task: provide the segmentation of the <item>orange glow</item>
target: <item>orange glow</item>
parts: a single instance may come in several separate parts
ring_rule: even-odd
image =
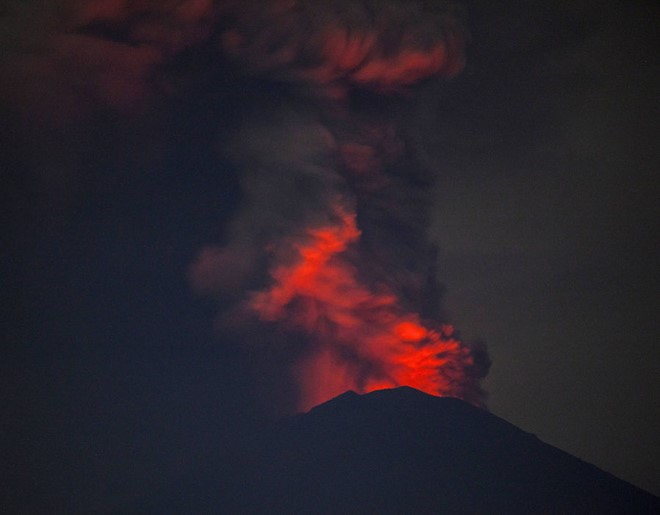
[[[263,320],[284,323],[287,327],[308,333],[316,344],[313,351],[297,364],[295,373],[301,388],[300,409],[307,409],[349,389],[363,393],[383,388],[407,385],[432,394],[460,396],[461,371],[472,363],[471,353],[453,334],[452,326],[430,327],[415,313],[404,312],[394,294],[382,287],[376,292],[360,282],[357,271],[347,258],[346,252],[360,237],[355,214],[337,206],[335,221],[322,226],[309,228],[299,241],[287,242],[295,253],[292,262],[275,267],[271,272],[273,283],[269,289],[257,293],[251,298],[250,306]]]

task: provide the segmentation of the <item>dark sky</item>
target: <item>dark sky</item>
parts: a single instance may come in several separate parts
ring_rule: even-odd
[[[234,19],[207,16],[209,2],[182,2],[180,10],[147,2],[137,15],[118,2],[61,2],[11,2],[0,9],[0,85],[3,253],[2,257],[3,345],[0,366],[3,432],[10,438],[0,464],[13,500],[21,506],[114,509],[161,488],[189,471],[251,419],[288,409],[294,396],[286,354],[260,344],[244,345],[252,334],[218,330],[218,313],[228,306],[193,292],[188,272],[203,247],[228,240],[228,223],[245,201],[236,165],[226,149],[245,117],[258,120],[292,101],[315,103],[291,78],[245,69],[218,52],[217,34]],[[378,101],[363,110],[393,109],[417,165],[433,175],[431,239],[438,245],[437,277],[444,286],[442,309],[466,340],[484,339],[493,363],[485,383],[491,411],[549,443],[660,495],[660,375],[658,311],[658,196],[657,5],[653,2],[581,2],[465,2],[470,39],[465,70],[451,81],[425,80],[392,106]],[[306,134],[283,135],[282,143]],[[253,328],[255,342],[264,330]]]
[[[657,430],[660,426],[658,323],[658,229],[657,63],[652,50],[658,44],[653,22],[659,14],[652,2],[548,2],[541,8],[534,2],[518,11],[476,5],[472,25],[474,58],[445,105],[437,105],[438,119],[446,112],[455,125],[436,134],[448,135],[448,144],[434,143],[429,129],[430,159],[442,163],[447,172],[439,183],[435,230],[442,248],[439,265],[452,318],[465,334],[485,337],[494,363],[486,383],[492,411],[547,441],[657,493],[659,485]]]

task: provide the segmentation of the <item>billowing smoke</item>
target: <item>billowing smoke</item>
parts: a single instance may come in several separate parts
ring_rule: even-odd
[[[0,60],[0,96],[33,122],[64,125],[79,122],[98,112],[114,111],[127,115],[142,112],[157,100],[176,89],[177,83],[164,69],[191,49],[200,47],[212,38],[218,19],[219,7],[211,0],[52,0],[8,0],[0,6],[0,44],[3,50]]]
[[[190,271],[195,289],[231,299],[235,307],[226,322],[253,323],[254,319],[304,336],[306,345],[297,351],[292,372],[300,388],[300,408],[308,408],[350,388],[362,392],[407,384],[431,393],[456,396],[481,404],[479,381],[487,370],[485,352],[473,350],[458,338],[450,325],[438,322],[438,287],[432,274],[434,249],[425,236],[429,183],[408,151],[397,126],[396,104],[391,97],[411,94],[411,87],[428,77],[451,77],[462,69],[465,33],[447,7],[438,3],[327,1],[224,4],[227,27],[219,37],[224,51],[248,73],[289,88],[288,100],[260,110],[244,122],[226,149],[243,169],[245,202],[232,223],[226,245],[204,249]]]
[[[189,84],[171,70],[197,52],[229,64],[242,76],[259,82],[264,93],[254,105],[242,106],[240,121],[230,135],[219,137],[218,150],[239,168],[243,199],[226,231],[225,241],[201,249],[188,274],[195,291],[215,296],[221,303],[220,323],[238,331],[259,326],[262,340],[271,332],[274,346],[282,333],[302,344],[287,348],[291,369],[285,371],[300,387],[300,407],[304,409],[350,388],[362,392],[384,387],[409,385],[434,394],[458,396],[479,405],[484,400],[480,382],[489,367],[485,349],[464,344],[439,312],[439,286],[435,277],[435,248],[426,235],[432,176],[420,166],[407,146],[401,119],[418,83],[432,78],[450,79],[463,68],[466,35],[452,6],[433,0],[274,0],[268,1],[156,0],[63,0],[52,5],[45,2],[10,2],[3,13],[6,54],[0,92],[31,116],[71,119],[109,108],[132,113]]]

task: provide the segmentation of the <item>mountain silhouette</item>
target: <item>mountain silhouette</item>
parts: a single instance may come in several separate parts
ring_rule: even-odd
[[[265,431],[252,432],[235,445],[229,444],[222,459],[171,488],[148,506],[149,511],[211,513],[448,514],[624,514],[660,513],[660,499],[595,467],[543,442],[500,418],[458,399],[434,397],[407,386],[362,395],[347,392],[305,413],[290,417]]]

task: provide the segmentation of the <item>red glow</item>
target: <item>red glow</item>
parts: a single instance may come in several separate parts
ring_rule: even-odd
[[[428,335],[428,331],[423,327],[413,322],[402,322],[397,325],[395,329],[398,336],[404,341],[410,341],[417,342],[422,340]]]
[[[432,394],[458,396],[462,370],[473,362],[470,353],[454,336],[452,326],[430,327],[415,313],[404,312],[395,295],[383,287],[375,291],[359,281],[357,271],[347,259],[346,252],[360,237],[355,215],[344,208],[336,208],[336,220],[320,227],[309,228],[299,241],[288,242],[295,256],[292,262],[275,267],[271,274],[274,282],[270,288],[253,296],[249,305],[263,320],[284,322],[287,326],[308,333],[317,344],[314,351],[297,364],[295,372],[301,387],[300,409],[306,409],[350,389],[363,393],[382,388],[407,385]]]

